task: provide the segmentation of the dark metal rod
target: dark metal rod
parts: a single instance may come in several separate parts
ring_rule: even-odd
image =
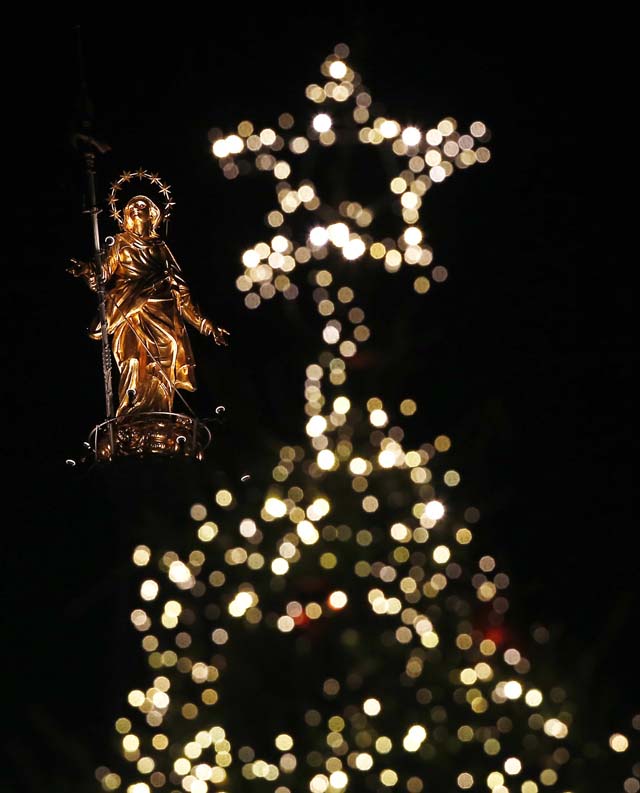
[[[115,418],[112,378],[112,360],[107,325],[104,274],[103,269],[103,253],[100,238],[98,219],[99,209],[97,205],[95,181],[95,150],[102,152],[108,150],[108,146],[102,145],[89,134],[91,127],[91,111],[84,71],[81,31],[77,27],[78,61],[80,76],[81,104],[83,117],[82,124],[82,131],[76,134],[76,143],[82,147],[85,171],[88,206],[87,212],[90,216],[93,240],[93,258],[97,289],[99,318],[100,319],[102,363],[107,420]],[[113,422],[109,425],[111,456],[115,454]]]
[[[103,267],[103,257],[100,240],[98,221],[99,208],[97,206],[95,184],[95,156],[91,151],[84,154],[89,202],[88,212],[91,218],[94,249],[93,254],[96,279],[101,335],[102,359],[105,393],[105,400],[107,419],[114,418],[114,406],[112,380],[112,363],[107,326],[105,289]]]

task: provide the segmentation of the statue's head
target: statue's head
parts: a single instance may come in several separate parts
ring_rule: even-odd
[[[129,200],[124,209],[124,215],[123,226],[125,230],[139,233],[139,228],[148,226],[148,233],[154,233],[159,225],[162,218],[162,213],[156,204],[149,197],[142,195],[137,195]]]

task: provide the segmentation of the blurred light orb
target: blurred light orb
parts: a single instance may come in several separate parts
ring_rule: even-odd
[[[328,230],[328,236],[331,242],[338,247],[344,247],[349,241],[349,230],[346,224],[340,222],[329,225]]]
[[[422,240],[423,235],[421,230],[414,226],[406,229],[403,236],[406,243],[413,246],[418,245]]]
[[[289,243],[285,237],[281,235],[277,235],[272,239],[271,244],[273,250],[279,253],[285,253],[288,247]]]
[[[531,707],[536,707],[540,705],[543,700],[543,696],[541,692],[537,689],[532,689],[527,692],[525,696],[525,703]]]
[[[313,246],[317,247],[321,247],[326,244],[329,238],[329,233],[324,227],[318,226],[312,229],[309,234],[309,240]]]
[[[378,427],[384,427],[388,422],[388,416],[386,412],[382,409],[374,409],[370,415],[370,421],[373,426]]]
[[[336,771],[331,774],[329,779],[331,787],[338,791],[339,790],[343,790],[347,786],[348,782],[348,778],[346,774],[342,771]]]
[[[228,156],[229,152],[229,148],[226,140],[221,138],[215,141],[212,147],[213,154],[219,158],[224,158]]]
[[[227,148],[229,153],[233,154],[237,154],[241,152],[244,148],[244,144],[242,140],[238,135],[232,134],[226,138],[226,142]]]
[[[362,256],[366,250],[366,246],[364,242],[361,238],[357,237],[350,240],[343,246],[343,256],[348,260],[354,260]]]
[[[250,269],[256,267],[260,262],[260,257],[258,253],[255,249],[249,249],[243,253],[242,261],[245,266]]]
[[[175,583],[186,583],[191,578],[191,573],[188,567],[182,561],[174,561],[170,564],[169,571],[169,579]]]
[[[352,473],[356,475],[361,475],[365,473],[367,469],[368,465],[366,459],[359,457],[354,457],[349,464],[349,468]]]
[[[372,698],[366,699],[363,705],[363,709],[366,715],[373,716],[378,715],[381,711],[381,704],[378,699]]]
[[[504,761],[504,767],[506,772],[510,775],[516,775],[520,773],[522,769],[522,763],[517,757],[511,757]]]
[[[287,510],[286,504],[281,499],[274,497],[269,497],[265,503],[265,510],[271,517],[278,518],[284,516]]]
[[[302,520],[296,525],[296,532],[304,544],[311,545],[318,541],[320,534],[310,521]]]
[[[436,500],[430,500],[425,506],[425,514],[429,519],[434,520],[439,520],[445,514],[445,510],[443,505],[440,501]]]
[[[379,130],[383,137],[389,139],[397,136],[400,132],[400,125],[395,120],[385,119],[380,125]]]
[[[312,125],[316,131],[321,133],[329,131],[331,129],[332,123],[331,117],[325,113],[320,113],[313,118]]]
[[[355,762],[356,768],[363,771],[370,770],[373,765],[373,757],[368,753],[361,753],[357,755]]]
[[[504,696],[512,700],[518,699],[522,694],[522,685],[518,681],[512,680],[505,683],[504,688]]]
[[[150,579],[143,582],[140,588],[140,594],[143,600],[149,601],[154,600],[158,593],[159,587],[156,581]]]
[[[610,736],[609,741],[610,748],[614,751],[619,753],[623,752],[627,750],[629,746],[629,742],[627,738],[623,735],[619,733],[615,733]]]
[[[322,415],[315,415],[310,418],[306,425],[306,431],[309,436],[313,438],[318,437],[323,434],[327,427],[327,421]]]
[[[323,470],[328,471],[332,469],[335,464],[336,460],[334,453],[328,449],[324,449],[318,453],[317,458],[317,463],[319,467]]]
[[[402,135],[402,141],[408,146],[416,146],[420,143],[422,136],[420,131],[415,127],[408,127],[403,130]]]
[[[329,597],[328,602],[331,608],[335,610],[339,610],[345,607],[348,601],[348,597],[345,592],[339,590],[335,590]]]

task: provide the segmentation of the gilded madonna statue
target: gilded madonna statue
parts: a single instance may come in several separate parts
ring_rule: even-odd
[[[172,413],[177,390],[194,391],[196,387],[194,358],[185,323],[190,325],[219,345],[226,345],[228,332],[204,316],[193,300],[180,268],[169,248],[157,232],[163,215],[156,204],[145,195],[136,195],[125,204],[120,225],[121,229],[102,258],[102,283],[104,287],[104,313],[113,355],[119,372],[118,405],[116,412],[117,426],[142,418],[142,414]],[[69,272],[82,277],[95,292],[99,289],[95,266],[75,261]],[[100,340],[102,333],[99,315],[90,327],[90,337]]]

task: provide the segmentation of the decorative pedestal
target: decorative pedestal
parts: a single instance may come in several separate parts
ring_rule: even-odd
[[[166,412],[149,412],[134,414],[108,420],[96,426],[90,434],[88,444],[92,450],[96,461],[103,462],[122,457],[138,457],[157,456],[184,457],[201,460],[205,450],[211,441],[211,431],[196,418],[181,414]]]

